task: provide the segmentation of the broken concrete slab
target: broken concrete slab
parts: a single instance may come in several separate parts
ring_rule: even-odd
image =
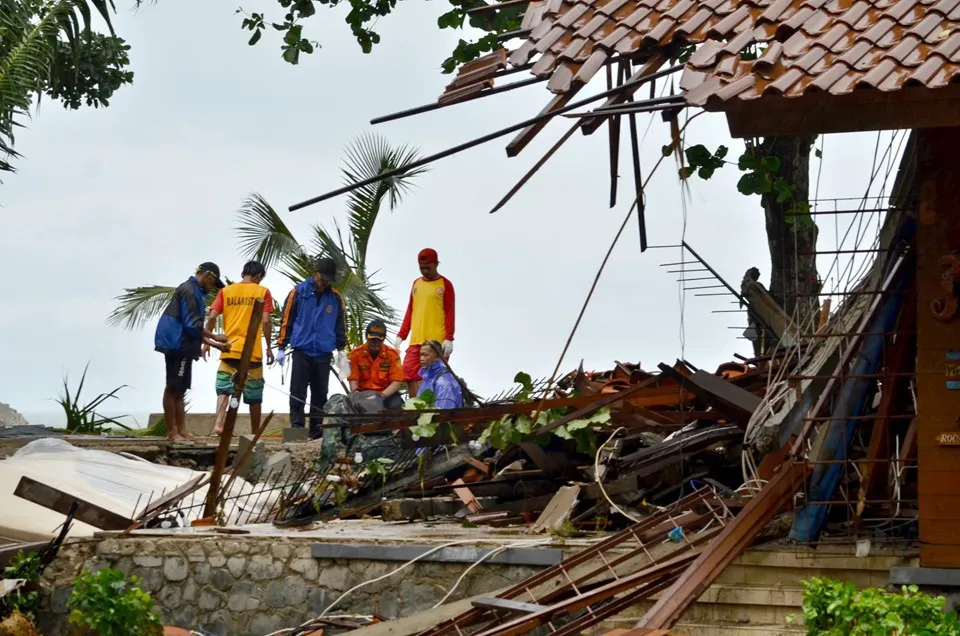
[[[281,476],[289,472],[292,468],[293,464],[292,460],[294,456],[288,451],[278,451],[265,460],[260,473],[260,479],[264,480],[268,479],[272,476],[276,477]]]
[[[265,455],[265,445],[262,441],[258,441],[254,445],[254,435],[250,434],[240,435],[238,442],[238,449],[234,459],[234,464],[237,475],[245,479],[256,479],[261,472],[266,460]],[[237,466],[237,462],[246,455],[246,458],[242,465]],[[247,454],[251,446],[253,446],[253,450]]]

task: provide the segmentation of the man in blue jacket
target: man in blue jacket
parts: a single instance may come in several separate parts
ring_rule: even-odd
[[[279,337],[277,341],[277,363],[283,364],[286,346],[292,348],[292,368],[290,384],[290,419],[292,428],[304,427],[304,410],[308,387],[310,391],[309,435],[313,439],[319,439],[323,408],[327,401],[330,369],[336,351],[335,363],[344,380],[349,373],[344,350],[347,344],[345,307],[342,297],[330,284],[336,279],[336,264],[331,258],[318,258],[312,277],[300,282],[289,294],[285,302]]]
[[[193,361],[200,358],[204,342],[215,348],[229,351],[225,334],[216,335],[203,327],[207,296],[213,291],[224,287],[218,266],[211,262],[204,262],[197,268],[196,273],[178,287],[159,320],[155,333],[155,350],[164,354],[166,370],[166,385],[163,398],[163,406],[168,438],[172,440],[185,441],[192,439],[186,430],[184,396],[191,386]]]

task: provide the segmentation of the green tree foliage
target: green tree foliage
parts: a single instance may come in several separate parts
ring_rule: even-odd
[[[248,13],[241,8],[236,12],[243,15],[242,28],[251,32],[248,44],[252,46],[260,42],[264,32],[277,31],[281,38],[281,56],[287,63],[298,64],[301,53],[309,54],[321,46],[318,42],[308,39],[304,33],[304,21],[316,15],[318,7],[330,9],[349,2],[350,9],[345,20],[362,51],[370,54],[374,45],[380,42],[380,35],[373,29],[378,20],[391,14],[397,8],[398,0],[276,0],[280,10],[273,16],[260,12]],[[444,73],[452,73],[458,66],[499,48],[498,35],[520,30],[525,6],[514,6],[495,11],[466,12],[499,3],[480,0],[449,0],[451,10],[439,17],[437,26],[442,29],[460,29],[468,25],[486,34],[475,41],[460,39],[455,49],[442,64]]]
[[[412,186],[412,180],[425,172],[426,168],[418,168],[352,191],[347,200],[347,226],[345,231],[335,222],[331,231],[319,225],[313,226],[306,241],[294,236],[275,209],[259,194],[250,195],[237,213],[237,229],[240,255],[261,261],[270,271],[277,271],[293,285],[311,276],[317,254],[336,260],[338,277],[333,286],[341,293],[346,306],[348,342],[355,347],[363,343],[365,329],[370,320],[380,317],[389,325],[396,326],[397,312],[381,297],[385,286],[376,279],[377,272],[371,268],[368,259],[369,244],[376,221],[382,211],[395,209]],[[356,183],[414,162],[420,157],[417,150],[408,146],[392,147],[382,136],[362,136],[348,147],[341,172],[345,183]],[[116,299],[120,302],[108,318],[108,323],[131,329],[139,328],[158,317],[168,303],[175,288],[167,286],[148,286],[124,290]],[[278,328],[282,298],[278,298],[274,314],[274,329]]]
[[[784,220],[789,224],[804,229],[811,227],[813,223],[809,203],[795,196],[795,187],[777,174],[781,168],[781,159],[776,156],[757,156],[752,143],[748,141],[745,151],[734,163],[742,173],[737,185],[738,192],[745,195],[769,195],[778,203],[790,203],[790,210]],[[712,154],[702,143],[684,149],[687,165],[679,169],[680,179],[686,179],[695,174],[702,179],[709,180],[717,170],[732,162],[725,160],[728,151],[727,147],[721,145]],[[671,146],[664,146],[664,154],[672,152]]]
[[[877,588],[858,589],[850,583],[823,578],[815,578],[803,582],[803,616],[808,636],[960,636],[960,621],[955,613],[942,611],[946,599],[921,593],[916,586],[902,586],[900,594]]]
[[[77,109],[82,105],[97,107],[108,105],[113,93],[123,85],[132,82],[133,74],[127,70],[129,46],[113,33],[110,21],[113,4],[107,0],[4,0],[0,5],[0,172],[14,172],[13,161],[19,156],[14,147],[16,129],[23,126],[31,108],[44,95],[59,101],[67,108]],[[108,34],[99,33],[90,28],[94,11],[105,21],[110,30]]]

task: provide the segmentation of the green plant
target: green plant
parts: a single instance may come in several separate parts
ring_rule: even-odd
[[[140,589],[140,579],[132,576],[127,580],[122,572],[107,568],[94,573],[85,570],[75,581],[73,591],[68,599],[69,623],[80,632],[100,636],[128,636],[134,634],[148,636],[162,634],[163,628],[160,617],[154,610],[154,602],[149,593]]]
[[[814,226],[809,202],[796,199],[794,185],[777,175],[781,167],[781,159],[775,156],[756,157],[753,143],[748,141],[744,153],[738,158],[736,165],[742,173],[737,185],[738,191],[745,195],[770,195],[779,203],[790,202],[790,207],[784,219],[787,224],[803,229],[808,229]],[[699,144],[685,148],[686,165],[678,169],[679,177],[684,180],[695,174],[705,180],[710,179],[716,171],[731,162],[725,159],[728,152],[727,147],[721,145],[713,154],[702,144]],[[664,155],[673,153],[673,145],[663,146]]]
[[[117,393],[128,385],[122,385],[107,393],[102,393],[86,404],[81,404],[80,397],[85,381],[89,363],[87,363],[75,393],[71,395],[68,380],[65,374],[63,381],[63,390],[55,401],[63,408],[66,418],[66,430],[70,433],[100,435],[108,426],[113,425],[126,430],[132,430],[114,418],[105,417],[97,413],[97,409],[109,399],[117,399]]]
[[[540,411],[534,420],[529,415],[521,413],[506,415],[488,425],[477,440],[482,444],[487,444],[499,450],[511,445],[533,440],[543,444],[549,443],[549,437],[536,433],[538,429],[548,426],[571,411],[572,407]],[[611,415],[609,408],[603,408],[588,417],[575,419],[552,429],[551,434],[562,439],[575,441],[579,452],[591,455],[597,453],[596,437],[591,427],[606,424],[610,421]],[[527,402],[531,400],[533,389],[531,375],[519,371],[513,380],[522,386],[513,399],[518,402]]]
[[[921,593],[917,586],[902,586],[900,594],[877,588],[858,589],[850,583],[823,578],[813,578],[801,583],[803,590],[803,616],[808,636],[960,636],[960,620],[955,612],[943,612],[945,599]]]
[[[31,583],[39,582],[41,571],[41,562],[38,554],[34,552],[26,554],[22,551],[18,551],[2,571],[2,579],[23,579]],[[17,590],[3,599],[8,609],[13,613],[19,613],[31,616],[40,596],[36,590],[24,592]]]
[[[415,439],[433,437],[437,432],[439,426],[439,422],[434,422],[435,412],[430,412],[426,413],[421,413],[418,417],[417,424],[409,429]],[[402,408],[405,410],[424,410],[433,408],[435,401],[435,393],[430,390],[425,390],[418,396],[405,401]]]
[[[390,472],[389,466],[395,463],[394,460],[384,457],[374,459],[367,463],[366,467],[370,474],[376,476],[380,477],[382,486],[386,488],[387,479]]]

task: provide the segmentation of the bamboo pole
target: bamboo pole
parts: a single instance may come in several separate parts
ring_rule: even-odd
[[[229,453],[239,407],[239,403],[249,368],[254,345],[260,337],[260,327],[263,310],[264,300],[258,298],[254,303],[241,356],[239,367],[235,377],[234,389],[228,404],[228,409],[208,488],[206,504],[204,510],[204,517],[211,517],[215,514],[220,492],[220,483]]]

